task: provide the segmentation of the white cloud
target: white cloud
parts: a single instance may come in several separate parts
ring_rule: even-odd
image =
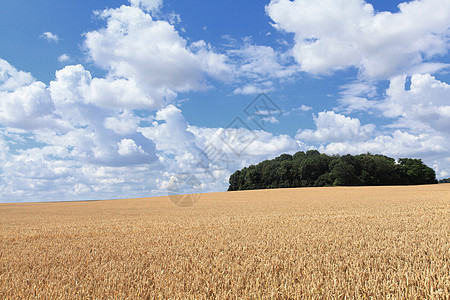
[[[0,91],[0,123],[7,126],[11,126],[16,128],[27,129],[31,130],[42,127],[49,126],[53,124],[52,116],[53,104],[46,89],[45,83],[40,82],[34,82],[28,85],[18,87],[13,91]]]
[[[112,109],[116,108],[123,109],[155,108],[159,107],[163,104],[145,93],[137,84],[133,79],[93,78],[89,71],[85,70],[82,65],[70,65],[56,72],[56,80],[50,83],[50,89],[53,99],[58,106],[67,105],[71,103],[82,103],[94,105],[98,107]],[[156,97],[159,99],[164,93]]]
[[[351,113],[354,111],[368,111],[373,108],[377,105],[376,101],[369,100],[377,96],[376,86],[374,82],[357,81],[347,84],[341,87],[339,103],[340,103],[340,108],[347,113]]]
[[[243,128],[202,128],[193,126],[189,126],[189,131],[193,133],[196,139],[196,144],[207,156],[208,169],[200,168],[196,175],[206,186],[206,191],[225,190],[228,186],[228,181],[229,175],[235,171],[251,164],[256,164],[263,160],[275,157],[283,153],[293,153],[300,150],[299,144],[292,138],[287,135],[275,135],[268,132]]]
[[[251,114],[252,115],[248,117],[248,120],[253,120],[262,124],[266,124],[264,123],[266,122],[274,124],[278,124],[280,122],[279,121],[275,116],[279,117],[283,115],[285,115],[281,109],[271,108],[273,109],[262,109],[258,108],[258,110]]]
[[[94,78],[90,84],[89,88],[84,91],[84,96],[87,102],[103,108],[126,108],[130,109],[145,108],[154,108],[163,105],[159,101],[149,96],[142,91],[133,79],[125,80],[127,79],[108,79]],[[155,98],[160,99],[160,96]]]
[[[129,0],[130,4],[133,6],[142,8],[145,12],[146,11],[150,12],[160,10],[158,9],[162,6],[163,2],[162,0]]]
[[[405,73],[411,74],[420,69],[437,70],[447,65],[441,64],[433,64],[431,60],[436,56],[446,54],[448,49],[450,18],[450,2],[443,0],[429,0],[405,2],[400,4],[398,13],[382,12],[376,12],[371,5],[361,0],[320,0],[311,2],[307,0],[273,0],[266,8],[267,13],[275,23],[277,29],[295,34],[295,44],[292,50],[294,57],[301,66],[302,70],[314,74],[328,74],[334,71],[356,67],[365,78],[388,78],[395,75]]]
[[[137,7],[121,6],[121,8],[105,10],[97,14],[107,22],[106,27],[86,34],[85,46],[91,58],[95,63],[109,72],[109,77],[116,79],[125,79],[133,82],[156,102],[169,102],[175,98],[177,92],[181,92],[204,89],[208,86],[205,77],[207,75],[219,79],[226,79],[230,70],[226,63],[226,56],[214,53],[207,44],[201,41],[188,45],[171,24],[165,21],[155,20]]]
[[[87,163],[120,166],[151,163],[156,159],[154,144],[137,132],[137,123],[141,120],[132,113],[121,109],[122,113],[118,113],[117,103],[114,107],[114,102],[106,109],[102,106],[102,102],[94,102],[91,90],[96,89],[92,84],[96,80],[80,65],[75,66],[68,66],[56,73],[56,79],[47,87],[44,83],[36,81],[28,85],[20,86],[12,91],[0,91],[0,122],[10,128],[25,129],[34,135],[35,142],[67,150],[61,154],[53,153],[55,159],[68,159]],[[125,153],[124,146],[120,143],[124,138],[125,134],[127,141],[132,140],[140,150],[131,155],[127,155],[126,159],[120,157],[120,153]],[[123,95],[123,107],[134,105],[127,102],[128,98]],[[20,79],[23,75],[19,72],[15,72]],[[36,151],[44,151],[37,146]],[[10,81],[18,81],[9,77]]]
[[[173,26],[164,21],[154,21],[151,16],[134,7],[123,6],[117,9],[110,9],[102,12],[98,15],[107,21],[106,28],[86,33],[86,46],[93,61],[113,74],[120,77],[133,78],[154,88],[165,87],[171,89],[187,90],[200,87],[198,82],[202,80],[201,72],[196,65],[195,56],[186,49],[186,41],[180,37]]]
[[[56,44],[59,40],[59,37],[55,34],[51,32],[44,32],[41,36],[40,34],[40,38],[42,38],[47,39],[45,40],[52,42],[56,42]]]
[[[215,53],[211,47],[211,45],[207,44],[203,41],[199,41],[191,44],[190,48],[196,55],[199,61],[200,65],[204,72],[213,78],[223,81],[227,82],[231,82],[234,78],[235,69],[233,65],[229,64],[227,56],[223,54],[219,54]]]
[[[406,84],[408,77],[407,75],[402,75],[391,78],[389,87],[385,92],[384,99],[375,99],[378,97],[375,84],[363,82],[346,85],[341,93],[340,108],[348,113],[355,111],[381,112],[383,116],[395,120],[388,127],[406,128],[412,132],[423,133],[446,134],[450,131],[450,105],[447,100],[450,99],[450,85],[437,79],[429,74],[415,74],[410,77],[410,83],[407,88]]]
[[[255,163],[268,157],[273,157],[283,153],[296,151],[299,147],[297,142],[288,135],[275,135],[266,131],[256,130],[251,130],[244,128],[201,128],[190,125],[189,130],[194,133],[197,139],[197,143],[201,149],[206,149],[205,152],[209,155],[209,159],[214,161],[214,155],[208,154],[215,151],[206,151],[210,147],[216,150],[216,155],[217,152],[227,156],[230,164],[238,166],[244,166],[248,163]],[[230,168],[230,170],[235,170],[235,168]]]
[[[241,87],[236,88],[233,92],[235,94],[249,95],[253,95],[262,93],[266,93],[270,92],[274,90],[273,83],[272,81],[266,81],[264,82],[251,84],[247,84]]]
[[[288,152],[292,153],[299,149],[298,142],[286,135],[276,135],[263,131],[256,131],[243,128],[206,128],[191,126],[187,123],[181,111],[172,104],[157,112],[153,126],[139,129],[145,136],[155,142],[161,162],[164,166],[165,173],[157,183],[162,190],[176,174],[185,173],[193,174],[204,184],[204,191],[225,190],[228,185],[228,178],[231,173],[247,165]]]
[[[135,153],[144,154],[144,152],[140,146],[137,146],[136,142],[135,141],[130,139],[124,138],[118,144],[118,151],[119,155],[124,156],[129,156],[135,154]]]
[[[63,63],[70,62],[71,60],[70,56],[64,53],[65,54],[63,54],[58,57],[58,61],[61,63]]]
[[[306,111],[304,112],[312,110],[312,107],[304,105],[303,103],[300,107],[293,109],[296,111]]]
[[[274,90],[274,83],[287,80],[294,75],[300,70],[298,66],[291,61],[290,56],[286,53],[276,50],[269,46],[252,45],[249,40],[245,38],[244,45],[235,49],[231,49],[226,52],[235,67],[234,73],[236,78],[240,80],[241,86],[236,88],[233,93],[246,95],[260,93],[266,93]],[[232,46],[237,47],[237,45]]]
[[[140,118],[136,117],[132,112],[126,110],[122,112],[117,116],[114,116],[106,118],[104,124],[105,128],[113,131],[118,134],[123,136],[131,134],[136,133],[139,125]]]
[[[193,133],[189,131],[188,124],[184,117],[179,109],[172,105],[170,105],[158,111],[154,119],[153,126],[139,129],[145,137],[156,142],[156,149],[165,153],[181,156],[186,153],[190,153],[193,155],[202,159],[201,154],[202,152],[196,144],[196,139]]]
[[[411,129],[417,128],[416,121],[439,132],[450,133],[450,85],[440,81],[428,74],[421,75],[417,73],[411,77],[411,83],[408,91],[405,86],[406,80],[406,76],[400,76],[392,79],[389,87],[386,92],[387,96],[386,100],[378,106],[386,117],[401,117],[399,123],[408,126]]]
[[[84,103],[85,101],[83,97],[84,90],[88,88],[92,80],[92,77],[89,71],[85,70],[82,65],[70,65],[72,66],[67,66],[62,69],[57,71],[55,80],[50,82],[49,88],[52,98],[54,102],[57,107],[62,107],[73,104]]]
[[[0,202],[19,201],[36,201],[98,199],[111,199],[129,195],[139,197],[147,196],[157,188],[153,179],[160,176],[158,168],[150,168],[146,165],[134,165],[119,167],[114,167],[89,164],[81,164],[76,161],[67,159],[59,160],[53,157],[59,153],[55,146],[50,149],[36,148],[24,151],[17,155],[10,155],[2,166],[2,174],[0,182]]]
[[[271,133],[263,131],[256,131],[257,139],[252,143],[249,146],[245,151],[245,156],[247,156],[247,160],[250,159],[254,159],[259,156],[261,161],[265,157],[274,157],[279,155],[283,153],[292,153],[300,150],[299,145],[294,139],[287,135],[274,135]]]
[[[285,78],[292,75],[298,71],[298,67],[294,65],[290,64],[289,58],[286,54],[275,51],[272,47],[266,46],[261,46],[244,43],[246,44],[239,49],[235,49],[227,51],[228,55],[236,60],[236,62],[239,66],[238,72],[240,77],[241,76],[252,79],[267,78]]]
[[[337,114],[332,111],[328,111],[324,112],[320,112],[318,116],[314,116],[314,122],[317,128],[313,130],[308,129],[299,131],[296,136],[296,138],[307,141],[317,142],[321,143],[358,141],[367,139],[371,136],[375,129],[375,125],[371,124],[361,125],[359,119],[343,116],[345,115]]]
[[[0,91],[13,91],[17,88],[23,86],[28,85],[35,81],[33,77],[30,73],[19,71],[10,65],[6,60],[0,59]]]
[[[300,112],[304,112],[311,111],[313,108],[309,106],[302,104],[301,106],[297,107],[295,107],[289,110],[290,111],[283,112],[283,116],[287,116],[293,114],[291,113]]]

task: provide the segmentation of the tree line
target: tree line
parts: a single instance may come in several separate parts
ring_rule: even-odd
[[[229,177],[229,191],[260,189],[306,187],[339,186],[364,186],[387,185],[412,185],[437,183],[435,171],[423,163],[421,159],[402,158],[397,161],[393,158],[378,154],[342,155],[344,156],[322,154],[314,149],[306,152],[300,151],[293,155],[283,154],[275,159],[263,161],[256,165],[251,165],[235,172]]]

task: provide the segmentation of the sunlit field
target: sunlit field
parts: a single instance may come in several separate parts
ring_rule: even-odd
[[[0,204],[0,299],[101,298],[117,299],[162,298],[322,298],[425,298],[448,299],[450,292],[450,183],[426,186],[309,188],[250,191],[203,194],[195,205],[188,207],[177,207],[166,197],[139,199],[81,202]]]

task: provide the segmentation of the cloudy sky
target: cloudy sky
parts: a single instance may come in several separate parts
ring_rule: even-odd
[[[165,195],[179,185],[189,190],[189,183],[181,184],[187,178],[195,178],[195,188],[206,192],[227,190],[229,175],[239,168],[283,154],[314,149],[331,154],[381,153],[395,158],[408,157],[420,158],[435,170],[439,178],[450,177],[450,2],[446,0],[399,1],[385,0],[282,0],[262,1],[103,0],[83,1],[55,0],[3,1],[0,14],[0,202],[103,199]]]

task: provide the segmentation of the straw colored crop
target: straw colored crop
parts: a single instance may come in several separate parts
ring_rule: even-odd
[[[309,188],[235,192],[204,194],[194,206],[182,208],[177,207],[166,197],[107,201],[52,203],[0,204],[0,299],[54,299],[58,298],[73,299],[210,298],[294,298],[425,298],[448,299],[450,292],[449,258],[450,240],[450,183],[430,186]]]

